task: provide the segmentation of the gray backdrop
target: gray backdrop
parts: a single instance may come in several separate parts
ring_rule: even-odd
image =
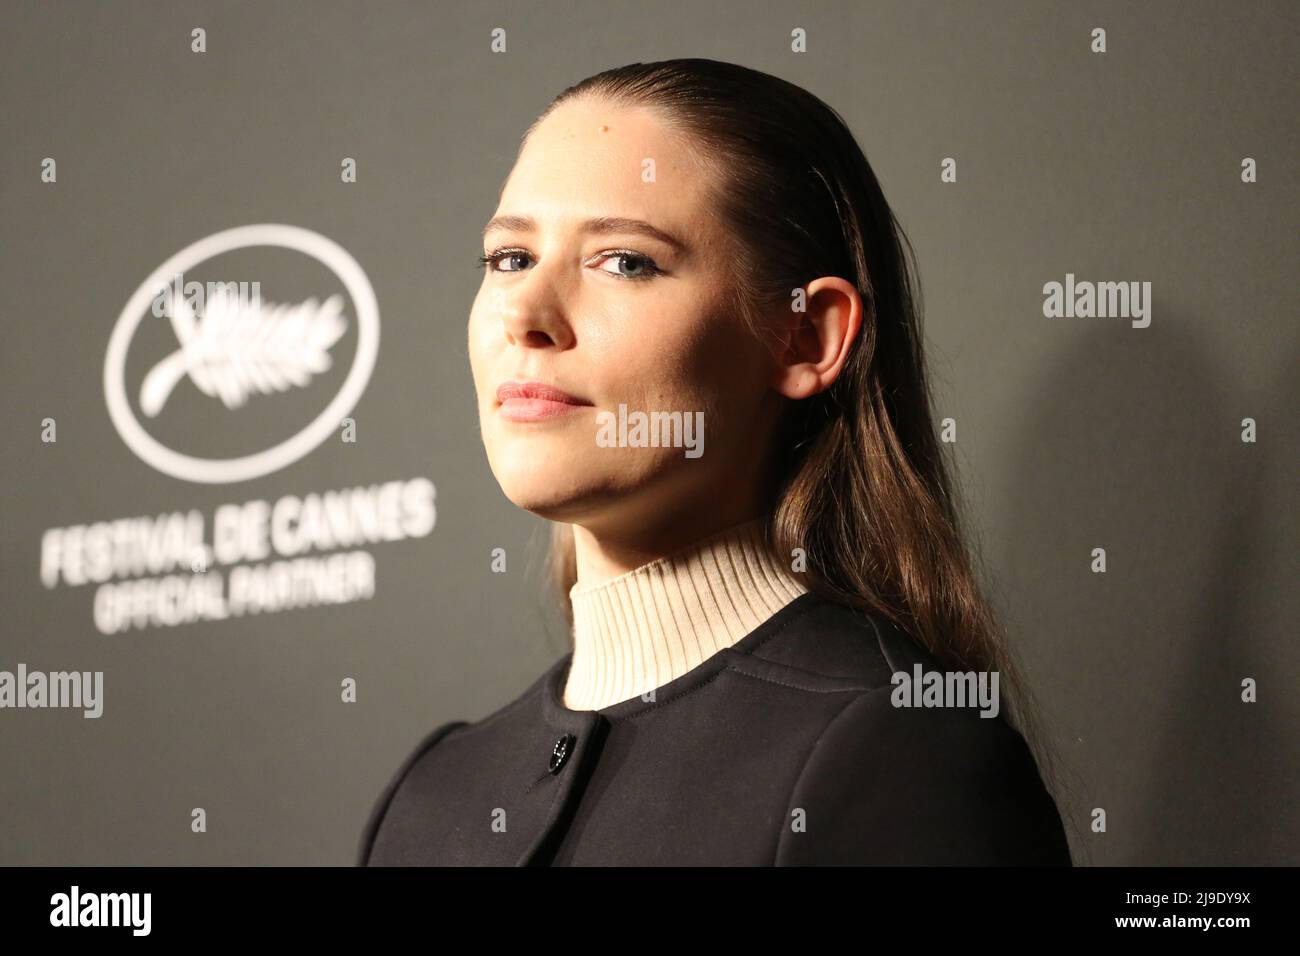
[[[4,3],[0,38],[3,411],[0,669],[103,671],[103,716],[55,708],[0,710],[0,864],[340,864],[350,862],[366,813],[397,764],[436,723],[481,717],[512,699],[567,647],[562,627],[543,607],[534,581],[544,524],[502,497],[482,451],[464,340],[482,230],[525,126],[561,88],[605,67],[677,56],[712,56],[782,75],[820,95],[850,122],[919,254],[938,414],[958,421],[957,460],[993,592],[1028,668],[1068,775],[1059,798],[1080,863],[1297,863],[1296,448],[1296,6],[1291,3],[473,3]],[[130,447],[108,414],[105,358],[124,309],[150,273],[203,237],[255,223],[287,223],[326,237],[355,258],[374,290],[381,333],[373,371],[341,430],[273,472],[235,482],[192,481],[163,472]],[[280,501],[395,482],[416,498],[423,478],[437,490],[433,529],[409,512],[404,535],[315,551],[373,560],[374,596],[263,613],[105,631],[94,609],[155,569],[74,584],[65,568],[48,587],[41,570],[82,525],[197,511],[209,544],[220,505]],[[147,431],[181,454],[224,460],[254,453],[295,435],[339,391],[362,346],[351,300],[348,327],[312,380],[229,407],[183,378]],[[343,289],[339,276],[300,251],[263,246],[232,251],[206,268],[221,278],[261,279],[265,298],[294,303]],[[1150,281],[1153,303],[1149,328],[1116,318],[1044,318],[1042,286],[1069,273],[1088,281]],[[115,370],[138,417],[141,380],[178,345],[167,319],[145,317]],[[294,556],[273,554],[200,571],[223,579]],[[957,159],[958,182],[940,182],[943,158]],[[807,30],[807,53],[790,52],[791,30]],[[495,547],[506,549],[507,574],[489,569]],[[1107,52],[1091,53],[1093,28],[1105,28]],[[1090,831],[1094,807],[1107,811],[1106,832]],[[1107,573],[1089,568],[1096,547],[1106,548]],[[1257,703],[1241,701],[1244,678],[1257,681]],[[1242,182],[1243,158],[1256,160],[1257,182]],[[340,179],[346,157],[357,160],[356,183]],[[206,30],[206,52],[192,52],[194,27]],[[506,30],[506,53],[489,47],[496,27]],[[1244,418],[1256,421],[1257,441],[1242,442]]]

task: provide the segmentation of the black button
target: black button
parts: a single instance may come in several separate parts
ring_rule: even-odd
[[[558,773],[571,754],[576,738],[573,734],[565,733],[559,738],[555,744],[550,758],[549,771],[552,775]]]

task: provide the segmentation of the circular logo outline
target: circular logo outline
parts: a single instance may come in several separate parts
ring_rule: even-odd
[[[104,368],[104,390],[109,415],[122,440],[139,458],[159,471],[179,479],[208,484],[231,483],[265,476],[300,460],[324,442],[364,393],[376,362],[380,332],[377,300],[369,279],[355,258],[336,242],[305,228],[283,224],[261,223],[224,230],[197,241],[169,258],[140,285],[119,315],[109,341]],[[332,271],[341,281],[353,301],[357,313],[358,339],[353,363],[337,395],[315,419],[296,434],[269,449],[239,458],[208,459],[182,454],[162,444],[142,427],[132,411],[125,389],[125,362],[129,345],[159,287],[177,274],[225,252],[256,246],[284,247],[316,259]]]

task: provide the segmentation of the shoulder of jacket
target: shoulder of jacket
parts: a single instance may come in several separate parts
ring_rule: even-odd
[[[884,757],[906,752],[945,774],[990,776],[990,771],[1033,759],[1021,733],[999,713],[984,713],[974,704],[967,706],[919,706],[899,701],[911,694],[896,686],[879,686],[854,695],[826,725],[810,753],[809,766],[817,756],[825,769],[869,769],[860,761],[864,750],[881,750]]]
[[[823,760],[855,760],[855,746],[867,741],[894,747],[923,747],[930,760],[942,763],[956,774],[964,767],[984,769],[999,762],[1022,760],[1030,754],[1021,734],[998,712],[989,717],[972,701],[966,706],[914,706],[911,683],[918,667],[926,674],[948,675],[949,670],[905,631],[881,615],[821,599],[790,633],[760,647],[753,657],[825,676],[826,691],[850,691],[845,703],[824,728],[813,752],[820,748]]]
[[[425,734],[414,748],[402,761],[390,778],[373,804],[361,834],[357,850],[356,865],[366,867],[375,837],[396,792],[412,767],[440,741],[458,728],[468,725],[466,721],[454,720],[442,724]]]
[[[809,750],[790,794],[790,808],[836,808],[833,826],[822,819],[811,838],[784,832],[778,847],[778,862],[798,862],[842,853],[842,862],[934,864],[1069,863],[1069,852],[1056,804],[1041,780],[1035,758],[1021,734],[999,714],[990,717],[971,707],[900,707],[892,686],[883,686],[854,695],[826,725]]]
[[[895,672],[910,671],[918,663],[928,670],[937,667],[931,655],[896,625],[879,615],[814,595],[802,604],[797,613],[746,653],[730,653],[730,668],[779,681],[783,678],[810,691],[842,692],[856,690],[867,692],[890,686]]]
[[[756,679],[842,699],[812,740],[791,785],[788,813],[807,816],[807,832],[782,831],[775,860],[782,864],[831,861],[845,863],[1067,863],[1070,856],[1055,803],[1042,782],[1034,756],[1020,732],[1001,715],[968,701],[966,706],[932,706],[912,693],[915,670],[946,675],[950,672],[905,631],[879,615],[820,597],[806,600],[787,622],[746,653],[731,655],[730,669]]]

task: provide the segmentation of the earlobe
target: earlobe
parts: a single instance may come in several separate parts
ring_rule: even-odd
[[[801,363],[791,366],[786,366],[773,378],[772,387],[784,397],[794,400],[802,400],[810,397],[822,390],[819,374],[806,363]]]

